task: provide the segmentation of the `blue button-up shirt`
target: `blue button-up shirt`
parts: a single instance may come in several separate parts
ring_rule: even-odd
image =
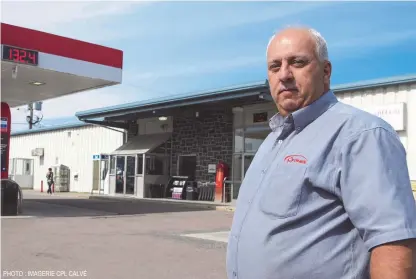
[[[285,118],[277,114],[270,120],[271,132],[260,147],[247,172],[239,193],[227,249],[227,273],[229,279],[368,279],[370,252],[373,247],[388,242],[416,237],[416,207],[410,184],[405,151],[396,132],[388,123],[375,116],[338,101],[333,92],[329,91],[312,104],[293,113]]]

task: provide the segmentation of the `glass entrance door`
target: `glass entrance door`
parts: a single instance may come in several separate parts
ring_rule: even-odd
[[[116,182],[115,193],[118,194],[124,194],[124,190],[125,172],[125,156],[117,156],[116,159]]]
[[[242,129],[236,129],[235,133],[234,148],[233,164],[232,171],[232,199],[237,199],[240,187],[250,165],[251,164],[258,149],[265,139],[270,132],[270,128],[267,126],[258,126]]]
[[[116,156],[116,186],[115,193],[118,194],[130,195],[134,195],[135,191],[135,174],[136,156],[132,155],[128,155],[126,156]]]
[[[253,160],[255,154],[244,154],[243,157],[244,158],[242,164],[242,179],[243,179],[250,165]]]
[[[232,194],[232,199],[237,199],[240,187],[247,171],[253,159],[255,154],[236,154],[235,156],[234,154],[233,165],[235,167],[233,171],[232,178],[233,183]]]
[[[135,172],[136,156],[126,156],[126,176],[125,194],[130,195],[134,195],[135,191]]]

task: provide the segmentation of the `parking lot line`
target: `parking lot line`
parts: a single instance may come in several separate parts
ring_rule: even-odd
[[[201,239],[214,241],[228,243],[228,241],[229,231],[218,231],[220,232],[201,233],[187,234],[183,234],[180,236],[196,238]]]

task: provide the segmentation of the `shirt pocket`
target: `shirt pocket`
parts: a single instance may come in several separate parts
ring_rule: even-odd
[[[260,202],[259,206],[261,211],[272,218],[279,218],[281,219],[296,216],[298,212],[301,198],[306,176],[307,166],[303,164],[295,163],[287,164],[278,166],[278,171],[269,170],[272,172],[268,177],[266,181],[265,186],[261,191]]]

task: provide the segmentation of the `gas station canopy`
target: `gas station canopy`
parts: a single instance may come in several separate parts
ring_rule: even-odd
[[[1,23],[1,53],[2,57],[1,64],[1,101],[8,103],[10,107],[14,107],[62,96],[121,83],[122,79],[123,52],[119,50],[43,32]]]

